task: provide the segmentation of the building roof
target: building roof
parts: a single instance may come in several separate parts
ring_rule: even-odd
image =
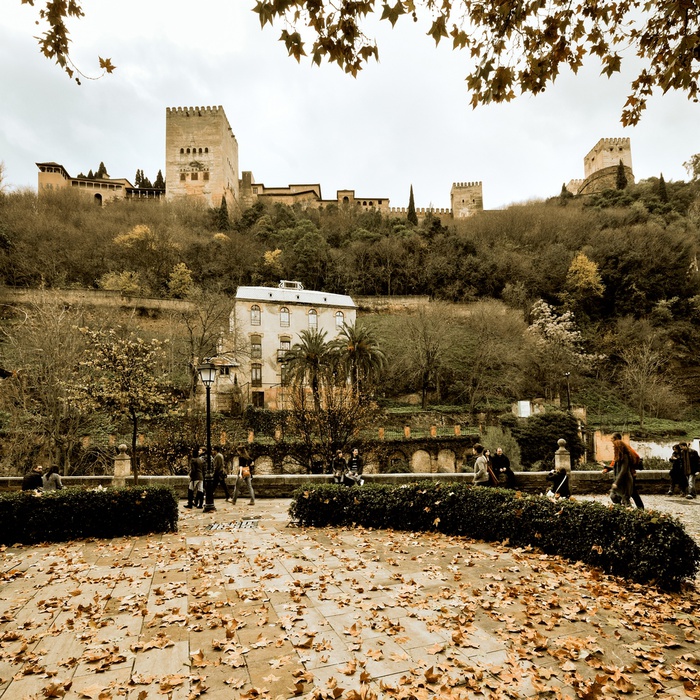
[[[311,290],[304,290],[299,283],[299,287],[282,287],[244,286],[238,287],[236,294],[236,300],[280,303],[291,305],[295,304],[313,306],[320,306],[350,308],[356,308],[356,305],[350,296]]]

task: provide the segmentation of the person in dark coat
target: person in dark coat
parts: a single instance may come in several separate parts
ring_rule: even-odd
[[[362,477],[364,463],[363,462],[363,458],[360,456],[358,448],[354,448],[352,453],[347,463],[347,470],[346,470],[344,483],[347,485],[363,485],[364,481]]]
[[[22,491],[39,490],[43,490],[43,483],[42,476],[43,468],[41,465],[37,465],[23,477],[22,484]]]
[[[630,499],[634,500],[637,509],[644,509],[643,502],[636,488],[636,470],[641,460],[639,455],[626,443],[622,441],[622,437],[619,432],[612,435],[614,454],[613,466],[615,479],[610,492],[610,496],[613,503],[625,506],[630,506]],[[609,467],[602,472],[610,471]]]
[[[554,494],[554,498],[570,498],[571,495],[569,473],[567,469],[561,466],[559,469],[551,470],[546,477],[548,481],[553,482],[549,493]]]
[[[515,475],[511,467],[509,458],[504,454],[502,448],[498,447],[495,454],[491,458],[491,467],[501,483],[505,480],[505,487],[512,490],[515,486]]]
[[[339,448],[331,461],[331,472],[333,475],[334,483],[338,484],[342,484],[347,467],[347,464],[342,451]]]
[[[680,448],[683,461],[684,473],[687,480],[687,499],[696,499],[696,494],[695,482],[697,473],[700,471],[700,457],[697,451],[693,449],[685,442],[680,442]]]
[[[676,487],[679,489],[680,495],[684,495],[688,487],[688,481],[684,471],[684,462],[680,444],[675,444],[672,449],[672,454],[669,460],[671,467],[669,473],[671,484],[667,495],[674,495]]]

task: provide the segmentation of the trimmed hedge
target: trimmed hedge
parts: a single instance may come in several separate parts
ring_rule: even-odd
[[[177,531],[178,511],[178,500],[174,491],[169,488],[159,486],[140,488],[117,488],[86,490],[72,488],[48,492],[14,492],[0,496],[0,543],[7,545],[65,541],[84,538],[109,538],[158,532]]]
[[[416,531],[433,531],[488,541],[506,542],[515,547],[535,547],[544,552],[582,562],[639,583],[652,583],[669,590],[678,590],[684,580],[694,578],[700,569],[700,548],[676,518],[657,512],[619,508],[590,501],[551,501],[545,497],[528,495],[504,489],[478,488],[458,483],[417,482],[404,486],[369,485],[359,488],[331,485],[312,486],[295,492],[289,511],[290,517],[303,526],[349,526]]]

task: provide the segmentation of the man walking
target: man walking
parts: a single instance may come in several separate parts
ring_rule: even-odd
[[[700,457],[697,451],[689,446],[686,442],[681,442],[680,445],[683,462],[683,472],[687,480],[688,485],[686,499],[696,499],[696,490],[695,483],[697,474],[700,469]]]
[[[227,475],[225,468],[225,462],[221,447],[217,445],[214,448],[213,471],[213,481],[212,494],[214,494],[219,483],[221,483],[225,495],[225,499],[228,503],[231,499],[226,480]]]
[[[636,472],[642,459],[627,443],[623,442],[621,434],[617,432],[612,435],[612,441],[614,449],[614,461],[612,466],[603,469],[603,474],[614,468],[615,479],[609,495],[614,503],[630,507],[630,497],[638,509],[644,509],[644,505],[636,487]]]

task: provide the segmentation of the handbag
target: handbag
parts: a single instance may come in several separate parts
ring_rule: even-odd
[[[559,491],[568,478],[568,475],[565,475],[564,477],[554,492],[551,489],[547,491],[546,496],[551,499],[556,499],[558,496]]]
[[[244,466],[242,467],[241,468],[241,477],[245,479],[250,478],[251,476],[251,472],[249,467],[248,466]]]

